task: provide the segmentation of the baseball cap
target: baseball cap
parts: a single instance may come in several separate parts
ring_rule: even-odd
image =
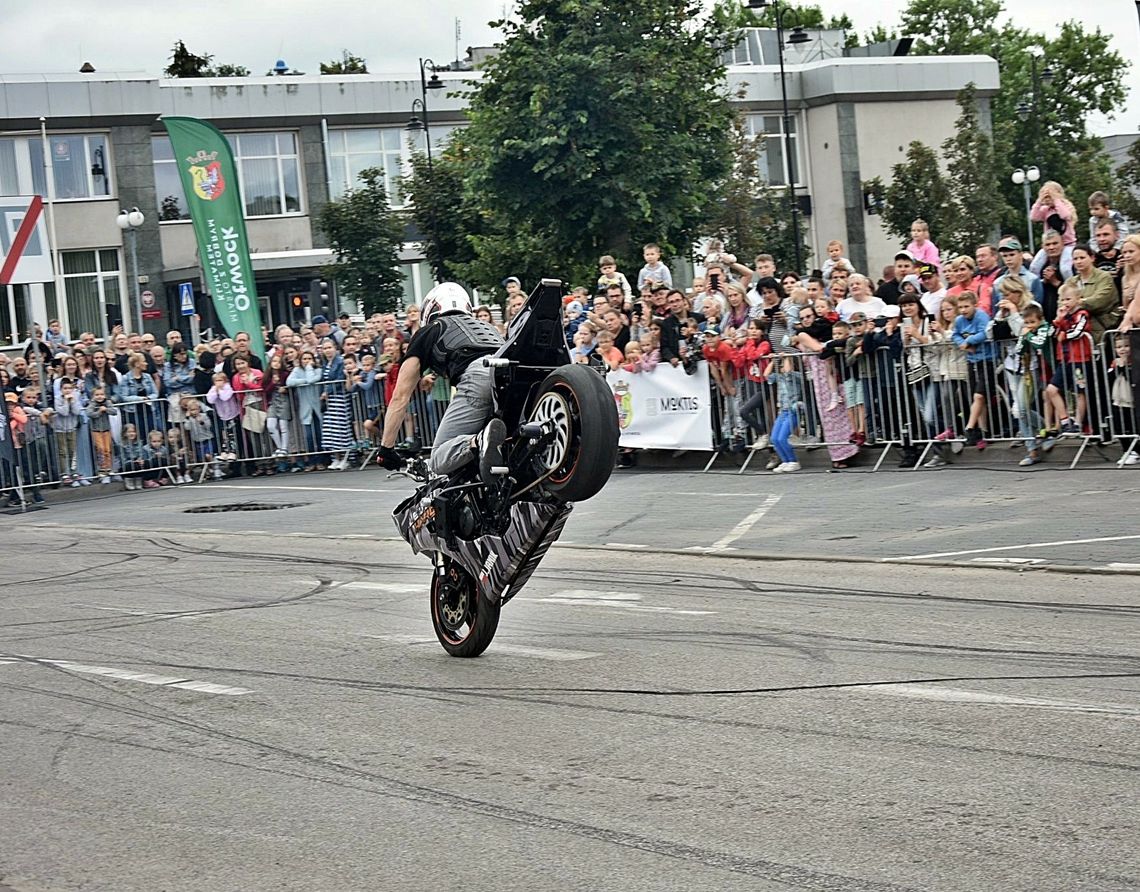
[[[913,255],[909,251],[904,250],[897,252],[894,256],[894,260],[897,261],[901,259],[910,260],[913,264],[914,260]]]
[[[311,318],[311,325],[327,324],[328,322],[327,318],[323,315],[318,315]]]
[[[904,286],[908,284],[913,285],[917,292],[921,293],[922,291],[921,281],[919,276],[912,273],[904,277],[901,284]]]
[[[1009,251],[1016,252],[1022,252],[1022,245],[1017,239],[1012,237],[1010,238],[1002,239],[998,247],[999,252]]]
[[[900,310],[898,306],[894,305],[887,305],[882,315],[886,318],[896,318],[900,316]]]
[[[933,275],[937,275],[938,273],[937,269],[932,265],[928,264],[923,264],[918,271],[918,277],[923,278]]]
[[[566,309],[571,312],[579,312],[579,313],[583,310],[583,306],[581,302],[577,300],[572,300],[566,305]]]
[[[704,332],[704,336],[708,337],[715,336],[719,336],[721,331],[715,326],[708,326]]]
[[[867,318],[866,314],[860,311],[850,314],[848,321],[853,324],[858,323],[865,322]]]
[[[519,278],[513,276],[509,276],[502,281],[503,288],[511,282],[521,286],[521,282]]]

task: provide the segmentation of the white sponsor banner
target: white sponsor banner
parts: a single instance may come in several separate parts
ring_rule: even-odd
[[[681,368],[663,362],[651,372],[631,373],[623,369],[608,373],[607,381],[615,396],[621,432],[620,443],[621,447],[708,450],[712,448],[709,376],[706,363],[700,363],[693,375],[688,374]]]

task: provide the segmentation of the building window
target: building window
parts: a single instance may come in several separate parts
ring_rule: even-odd
[[[300,174],[296,135],[290,132],[276,133],[252,133],[238,134],[231,140],[236,158],[246,217],[270,216],[301,213]]]
[[[101,335],[103,324],[100,318],[101,309],[105,304],[109,329],[123,321],[121,294],[122,282],[118,249],[103,249],[94,251],[64,251],[60,253],[66,299],[66,312],[59,312],[53,283],[45,284],[45,298],[49,313],[59,317],[69,338],[76,339],[85,331]],[[129,320],[123,327],[130,329]]]
[[[411,152],[425,152],[425,139],[423,131],[409,133],[402,127],[335,129],[329,131],[329,138],[330,198],[337,201],[347,190],[358,185],[360,173],[369,168],[382,169],[390,204],[394,207],[405,207],[407,202],[400,185],[400,178],[410,173]],[[464,125],[446,124],[431,124],[432,150],[438,152],[445,148],[455,130]]]
[[[112,195],[111,170],[106,136],[101,134],[49,134],[46,142],[51,155],[54,178],[55,199],[61,201],[106,198]],[[41,136],[0,138],[0,196],[38,194],[47,198],[48,194]]]
[[[760,175],[772,186],[786,186],[790,174],[794,185],[798,187],[804,185],[800,180],[801,165],[797,123],[795,117],[791,118],[790,140],[792,152],[790,172],[785,159],[785,144],[781,116],[752,114],[747,117],[749,134],[757,138],[764,137],[764,142],[759,154],[758,166]]]
[[[244,211],[246,218],[302,214],[300,165],[296,135],[291,132],[226,134],[235,158]],[[190,214],[169,138],[165,136],[153,136],[152,148],[157,209],[160,221],[190,220]]]

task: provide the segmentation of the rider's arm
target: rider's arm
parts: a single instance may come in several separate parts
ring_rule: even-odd
[[[381,446],[393,447],[402,426],[411,397],[420,384],[421,361],[416,357],[408,356],[401,365],[392,398],[386,409]]]

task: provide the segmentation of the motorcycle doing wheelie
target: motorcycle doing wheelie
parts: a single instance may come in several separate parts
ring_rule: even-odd
[[[571,363],[563,329],[561,281],[544,278],[511,323],[503,347],[481,361],[493,369],[493,413],[505,423],[508,434],[502,448],[504,465],[493,469],[490,482],[482,481],[475,461],[449,476],[432,476],[423,459],[410,462],[406,474],[420,484],[414,494],[394,509],[395,524],[414,552],[430,555],[434,565],[430,602],[433,627],[443,648],[452,656],[477,657],[487,648],[496,633],[501,607],[525,585],[552,544],[557,540],[575,503],[593,497],[608,480],[617,458],[619,427],[614,396],[601,374],[585,365]]]

